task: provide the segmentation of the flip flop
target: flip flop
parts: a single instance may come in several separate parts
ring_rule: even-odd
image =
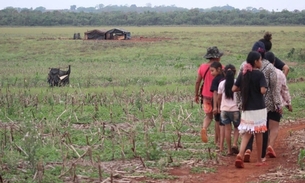
[[[276,155],[272,147],[270,146],[268,146],[267,151],[267,155],[271,158],[276,158]]]
[[[236,157],[235,163],[235,167],[238,168],[244,168],[244,163],[241,156],[238,154]]]
[[[207,132],[206,134],[206,129],[202,128],[201,131],[201,136],[202,142],[207,143],[208,141]]]

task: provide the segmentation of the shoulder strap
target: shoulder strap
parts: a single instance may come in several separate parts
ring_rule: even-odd
[[[262,71],[271,63],[267,63],[267,65],[265,65],[265,67],[260,71]]]
[[[205,73],[203,77],[203,81],[205,79],[206,75],[209,70],[209,66]]]

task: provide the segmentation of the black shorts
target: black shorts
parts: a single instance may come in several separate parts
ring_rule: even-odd
[[[223,126],[225,126],[221,121],[220,113],[216,114],[215,113],[214,118],[215,122],[219,122],[220,124],[218,125]]]
[[[280,120],[282,116],[281,114],[275,111],[269,111],[267,114],[267,119],[269,122],[269,119],[279,122],[280,122]]]

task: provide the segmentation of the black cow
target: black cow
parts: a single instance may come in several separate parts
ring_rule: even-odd
[[[48,82],[50,86],[63,86],[69,84],[69,78],[71,70],[71,66],[69,64],[69,69],[67,71],[63,71],[58,68],[50,68],[49,75],[48,73],[48,78],[47,82]]]

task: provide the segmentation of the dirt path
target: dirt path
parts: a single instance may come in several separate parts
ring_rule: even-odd
[[[299,167],[296,162],[299,150],[295,147],[301,147],[305,148],[304,139],[305,141],[305,120],[300,120],[300,121],[291,123],[289,122],[283,125],[281,125],[278,138],[277,139],[276,145],[274,148],[278,158],[267,158],[268,165],[259,167],[255,166],[255,162],[256,152],[255,145],[251,156],[253,161],[249,163],[245,163],[245,168],[241,169],[238,169],[234,167],[235,156],[221,158],[222,165],[217,166],[217,171],[214,173],[203,174],[205,173],[197,174],[190,174],[188,169],[178,168],[180,169],[174,169],[170,171],[170,174],[180,178],[169,182],[190,182],[188,183],[197,182],[219,183],[224,182],[244,183],[251,182],[259,182],[263,179],[268,180],[271,175],[281,176],[281,182],[305,182],[305,174],[303,179],[294,179],[292,180],[288,173],[287,177],[282,173],[278,173],[279,169],[280,170],[286,171],[290,169],[293,171]],[[302,131],[303,134],[299,136],[300,140],[297,140],[293,143],[300,142],[300,145],[294,144],[292,146],[288,139],[291,137],[295,140],[293,136],[296,131]],[[266,175],[263,177],[262,179],[262,175]]]

